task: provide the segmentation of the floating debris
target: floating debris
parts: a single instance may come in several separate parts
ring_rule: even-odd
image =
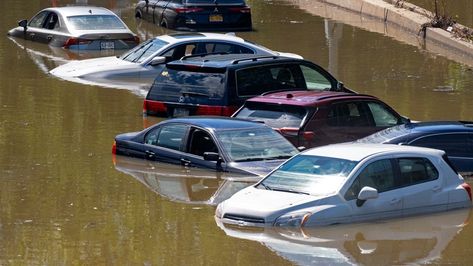
[[[451,86],[448,85],[444,86],[438,86],[434,89],[432,90],[435,92],[453,92],[455,89]]]

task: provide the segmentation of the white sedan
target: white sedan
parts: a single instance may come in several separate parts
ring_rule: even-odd
[[[224,223],[255,226],[311,226],[347,223],[406,216],[463,208],[471,206],[471,189],[461,176],[451,168],[443,151],[424,148],[394,145],[366,144],[337,144],[312,149],[295,156],[283,164],[258,183],[240,191],[227,200],[218,205],[215,216]]]
[[[138,89],[149,88],[158,74],[162,69],[164,63],[173,60],[177,60],[185,56],[213,53],[252,54],[267,56],[282,56],[299,58],[303,58],[297,54],[276,52],[264,47],[247,41],[230,33],[229,34],[207,33],[175,33],[177,34],[162,35],[146,41],[120,56],[113,56],[69,62],[50,71],[51,74],[58,77],[66,80],[105,86],[110,87],[121,87],[129,89]]]

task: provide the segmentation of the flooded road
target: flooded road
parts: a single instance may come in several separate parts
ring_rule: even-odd
[[[158,165],[123,161],[112,158],[111,149],[114,136],[119,133],[143,129],[142,96],[131,91],[78,84],[59,80],[47,74],[49,69],[65,61],[97,55],[78,55],[21,40],[12,41],[4,35],[22,18],[28,18],[52,2],[44,0],[30,0],[27,5],[21,1],[3,0],[0,5],[5,12],[0,18],[0,32],[4,33],[0,43],[0,265],[188,265],[252,265],[256,264],[283,265],[320,263],[401,264],[414,263],[469,264],[473,232],[470,210],[452,214],[443,222],[426,227],[423,235],[404,234],[385,228],[404,228],[406,224],[389,223],[377,231],[376,238],[370,237],[365,225],[354,225],[331,229],[332,234],[321,236],[319,231],[305,233],[306,238],[298,232],[264,232],[257,237],[249,232],[237,233],[219,228],[213,217],[216,203],[247,183],[230,181],[236,177],[180,168],[163,171]],[[238,35],[276,50],[297,53],[328,69],[353,90],[378,96],[403,114],[415,120],[473,120],[473,71],[471,66],[463,65],[384,35],[313,15],[283,1],[254,1],[249,1],[252,7],[255,31],[242,33]],[[105,6],[116,11],[142,40],[168,31],[134,19],[130,1],[95,0],[87,3]],[[337,235],[338,231],[347,232],[347,238]],[[315,239],[332,239],[323,244]],[[75,1],[56,1],[62,5]]]

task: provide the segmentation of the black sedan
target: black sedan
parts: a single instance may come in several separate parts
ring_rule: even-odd
[[[458,171],[464,173],[469,172],[473,172],[473,122],[440,121],[430,122],[410,123],[389,128],[358,140],[358,142],[371,143],[378,143],[397,144],[417,146],[439,149],[445,151],[453,167]]]
[[[243,0],[140,0],[136,7],[135,16],[170,29],[183,30],[214,30],[225,31],[252,30],[251,9]]]
[[[140,132],[129,133],[117,135],[112,150],[113,154],[130,156],[170,163],[179,164],[191,167],[199,167],[251,175],[263,176],[287,159],[298,153],[297,149],[288,141],[275,131],[261,123],[253,122],[231,118],[215,117],[187,117],[167,120],[159,123]]]
[[[77,50],[100,50],[129,49],[135,46],[139,43],[139,39],[125,24],[116,14],[106,8],[86,6],[71,6],[67,7],[47,8],[39,12],[29,21],[25,20],[21,20],[18,27],[11,29],[7,34],[11,36],[48,44],[54,47],[62,47]]]

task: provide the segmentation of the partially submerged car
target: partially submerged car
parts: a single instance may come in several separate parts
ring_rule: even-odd
[[[277,52],[245,40],[232,34],[204,33],[174,33],[176,34],[163,35],[153,38],[142,43],[133,49],[118,57],[114,56],[83,60],[79,61],[73,61],[53,69],[50,73],[55,76],[72,81],[102,84],[116,84],[119,86],[127,86],[140,89],[144,87],[149,88],[158,74],[162,71],[165,63],[173,60],[177,60],[189,55],[215,53],[247,54],[260,55],[282,56],[298,58],[303,58],[297,54]]]
[[[72,6],[68,7],[53,7],[44,9],[39,12],[29,21],[25,19],[20,21],[18,27],[11,29],[8,33],[9,36],[24,38],[28,40],[45,43],[51,46],[77,50],[97,50],[130,49],[136,46],[139,42],[138,36],[131,32],[124,22],[115,14],[106,8],[89,6]]]
[[[251,8],[246,4],[245,0],[175,0],[171,1],[153,0],[141,0],[136,4],[135,16],[166,28],[180,30],[200,30],[236,31],[240,30],[247,31],[252,29]]]
[[[129,156],[169,163],[179,164],[191,167],[199,167],[221,171],[263,176],[287,159],[298,153],[298,150],[278,133],[263,124],[236,119],[215,117],[189,117],[166,120],[140,132],[121,134],[116,136],[112,150],[113,154]]]
[[[389,128],[358,140],[359,143],[373,143],[396,144],[425,147],[443,150],[445,151],[454,169],[460,172],[473,173],[473,122],[461,121],[430,121],[426,122],[410,123]]]
[[[201,55],[184,57],[180,60],[169,62],[156,78],[145,99],[143,109],[145,115],[172,117],[192,115],[211,115],[230,116],[249,98],[265,93],[283,90],[306,90],[321,91],[325,90],[334,91],[352,92],[327,71],[313,62],[301,59],[276,56],[258,56],[245,54],[231,55]]]
[[[406,216],[471,207],[471,188],[460,175],[455,172],[446,161],[445,151],[417,147],[382,144],[334,144],[316,148],[300,153],[284,163],[255,185],[242,190],[218,205],[215,216],[224,223],[252,226],[315,226],[357,222]]]
[[[247,100],[244,104],[232,117],[262,122],[278,131],[296,146],[303,146],[307,148],[329,144],[352,141],[392,126],[408,123],[409,119],[402,116],[384,102],[374,96],[342,92],[324,91],[282,91],[278,92],[269,92]]]

